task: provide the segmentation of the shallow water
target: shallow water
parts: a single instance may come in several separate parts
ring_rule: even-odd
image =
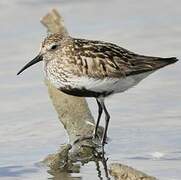
[[[55,0],[52,1],[18,0],[7,1],[3,0],[0,3],[0,40],[0,113],[0,179],[6,180],[17,179],[36,179],[40,180],[47,179],[99,179],[97,173],[96,166],[93,162],[88,164],[81,168],[80,173],[74,174],[60,174],[55,177],[47,173],[47,168],[37,164],[50,153],[54,153],[58,148],[60,144],[67,142],[67,138],[64,130],[60,123],[48,97],[47,90],[43,82],[43,76],[40,70],[41,65],[35,66],[18,78],[16,75],[17,71],[28,61],[35,56],[38,51],[40,41],[46,34],[44,27],[39,23],[39,19],[53,7],[57,8],[63,16],[70,33],[74,36],[92,39],[98,39],[112,42],[139,53],[158,56],[176,56],[181,59],[181,13],[180,9],[181,3],[179,0],[161,0],[143,1],[129,0],[125,1],[115,0],[110,1],[106,0],[92,1],[79,0],[75,1]],[[131,89],[123,94],[119,94],[109,98],[106,102],[112,118],[109,129],[110,142],[106,149],[107,154],[109,157],[109,163],[116,162],[120,162],[128,165],[164,180],[177,180],[181,179],[181,78],[181,61],[155,73],[143,81],[136,87]],[[89,99],[90,108],[96,115],[95,103],[94,99]],[[104,176],[103,168],[101,168],[103,178]]]

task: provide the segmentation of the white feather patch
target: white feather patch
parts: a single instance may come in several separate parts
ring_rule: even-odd
[[[112,91],[115,93],[122,92],[134,86],[139,83],[142,79],[146,78],[148,75],[152,73],[153,72],[149,72],[140,74],[137,75],[129,76],[125,78],[110,78],[98,79],[86,77],[82,77],[72,78],[71,81],[71,87],[73,88],[82,89],[82,88],[96,92]]]

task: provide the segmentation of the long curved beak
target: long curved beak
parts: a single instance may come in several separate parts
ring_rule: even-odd
[[[43,60],[43,56],[39,54],[40,55],[38,55],[31,61],[24,66],[17,74],[18,75],[24,71],[24,70],[33,65]]]

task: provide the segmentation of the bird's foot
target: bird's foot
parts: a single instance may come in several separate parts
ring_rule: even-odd
[[[98,147],[98,148],[102,147],[101,141],[100,140],[98,136],[96,134],[96,138],[95,135],[90,135],[92,136],[84,136],[79,138],[73,142],[74,145],[83,141],[87,140],[91,140],[91,144],[92,143],[94,147]]]
[[[94,150],[94,156],[98,159],[103,160],[101,161],[106,161],[109,159],[105,157],[105,153],[106,155],[104,148],[104,146],[101,146],[101,148],[97,149]]]
[[[108,144],[108,138],[106,137],[102,139],[101,143],[104,148],[105,144]]]
[[[106,160],[105,159],[105,154],[104,147],[107,142],[104,140],[103,142],[103,139],[101,143],[101,139],[100,141],[99,137],[96,136],[96,139],[94,135],[90,136],[84,136],[79,138],[73,143],[74,145],[83,141],[89,140],[92,142],[87,144],[86,142],[85,144],[83,143],[80,144],[80,147],[84,147],[92,149],[93,154],[96,159]]]

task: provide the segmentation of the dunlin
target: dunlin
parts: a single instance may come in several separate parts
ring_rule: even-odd
[[[72,37],[56,33],[48,36],[43,42],[39,54],[31,61],[22,68],[18,73],[19,74],[27,68],[40,61],[44,61],[44,70],[46,78],[58,89],[63,92],[74,96],[91,97],[95,97],[98,105],[98,116],[94,136],[97,136],[97,130],[103,110],[105,114],[105,127],[101,145],[104,145],[106,141],[108,125],[110,116],[104,103],[105,96],[106,97],[116,93],[123,92],[136,85],[150,74],[159,69],[165,66],[176,62],[178,59],[174,57],[166,58],[146,56],[137,54],[111,43],[89,40],[72,38]]]

